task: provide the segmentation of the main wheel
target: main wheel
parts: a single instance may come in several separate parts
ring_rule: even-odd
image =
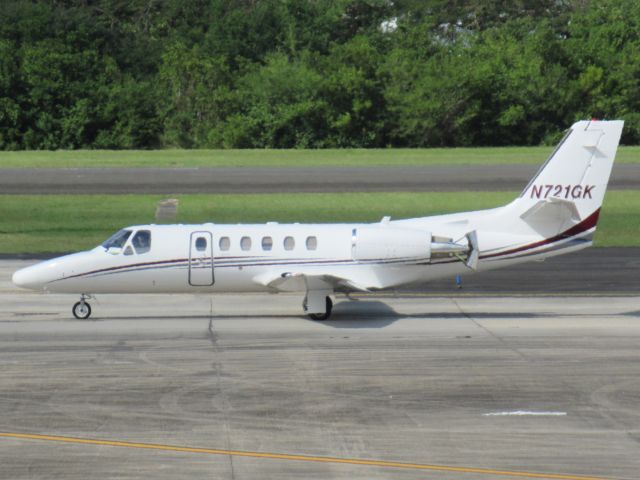
[[[88,319],[91,314],[91,308],[89,304],[85,302],[78,302],[72,307],[72,312],[75,318],[80,319]]]
[[[322,321],[328,319],[330,316],[332,311],[333,303],[330,297],[328,295],[326,298],[326,309],[325,313],[312,313],[307,315],[312,319]]]

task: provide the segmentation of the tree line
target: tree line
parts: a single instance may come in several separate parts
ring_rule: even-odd
[[[640,143],[640,2],[633,0],[51,0],[3,0],[0,5],[0,149],[153,148],[293,148],[477,146],[553,143],[574,120],[586,118],[623,118],[626,122],[623,143]]]

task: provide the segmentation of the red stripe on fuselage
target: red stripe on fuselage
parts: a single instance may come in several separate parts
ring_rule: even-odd
[[[566,239],[585,232],[596,226],[599,217],[600,209],[597,210],[581,222],[561,233],[550,238],[502,252],[480,256],[481,259],[493,258],[520,252],[553,243],[557,241]]]

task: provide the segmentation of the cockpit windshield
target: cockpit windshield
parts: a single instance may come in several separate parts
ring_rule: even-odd
[[[111,248],[123,248],[123,247],[130,236],[132,232],[131,230],[121,230],[112,236],[101,245],[107,250]]]

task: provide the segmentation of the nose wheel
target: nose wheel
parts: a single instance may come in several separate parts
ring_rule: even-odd
[[[85,300],[89,297],[82,294],[80,301],[74,304],[72,311],[73,314],[76,319],[86,319],[90,317],[91,313],[91,306]]]

